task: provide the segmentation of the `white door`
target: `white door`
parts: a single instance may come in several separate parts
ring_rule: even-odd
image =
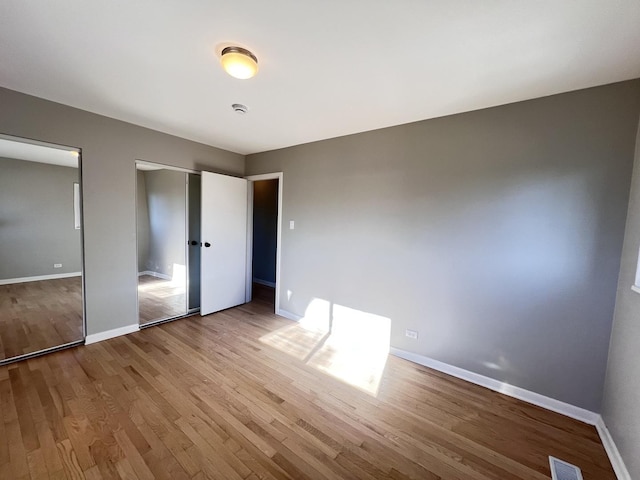
[[[206,172],[202,172],[201,220],[201,315],[205,315],[245,303],[247,220],[247,180],[240,178]]]

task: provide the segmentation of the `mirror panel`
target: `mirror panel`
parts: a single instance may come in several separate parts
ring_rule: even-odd
[[[80,156],[79,149],[48,144],[2,135],[0,139],[0,363],[57,347],[83,342],[84,336],[80,168]]]
[[[137,226],[139,323],[143,325],[187,314],[187,259],[186,217],[187,207],[186,185],[187,178],[184,172],[138,163],[136,167],[137,183]]]

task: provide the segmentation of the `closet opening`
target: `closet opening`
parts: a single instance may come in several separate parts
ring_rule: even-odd
[[[249,226],[248,231],[249,237],[247,267],[247,301],[254,301],[269,305],[277,314],[279,301],[278,285],[280,268],[281,205],[282,173],[276,173],[246,177],[249,182],[249,213],[248,218]]]

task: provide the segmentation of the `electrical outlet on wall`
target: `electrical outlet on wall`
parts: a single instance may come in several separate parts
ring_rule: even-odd
[[[55,265],[54,263],[54,268],[62,268],[62,264],[60,263],[56,263]]]
[[[406,337],[412,338],[413,339],[417,339],[418,337],[418,331],[407,329],[406,329],[405,333]]]

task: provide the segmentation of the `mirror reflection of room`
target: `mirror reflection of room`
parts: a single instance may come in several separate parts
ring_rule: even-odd
[[[137,232],[138,254],[138,288],[139,320],[142,325],[187,314],[187,295],[186,228],[186,173],[145,164],[137,164]]]
[[[81,236],[79,150],[65,147],[57,147],[0,135],[0,361],[82,341],[84,337],[82,287],[82,240]]]

